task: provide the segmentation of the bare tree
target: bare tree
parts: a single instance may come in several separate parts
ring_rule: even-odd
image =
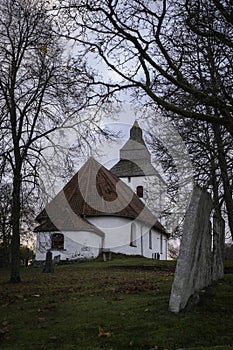
[[[224,127],[215,123],[208,123],[205,121],[191,121],[186,118],[177,118],[173,117],[172,121],[180,133],[187,146],[194,165],[196,182],[212,191],[215,205],[215,209],[221,216],[221,209],[226,208],[227,212],[229,227],[233,238],[233,212],[232,189],[232,165],[230,159],[232,155],[231,152],[233,146],[231,137]],[[190,35],[191,33],[186,33],[185,40],[177,38],[177,40],[183,48],[189,46],[191,60],[187,69],[187,73],[190,79],[197,84],[204,91],[208,91],[217,101],[218,97],[231,93],[232,89],[232,82],[228,76],[223,79],[223,72],[227,72],[232,67],[225,56],[225,52],[222,52],[223,46],[211,35],[201,35],[197,36],[195,42]],[[177,101],[184,106],[189,106],[195,111],[200,110],[200,105],[197,100],[181,91],[177,91],[171,98],[173,101]],[[205,20],[206,26],[214,29],[216,12],[214,4],[206,2],[203,11],[209,15]],[[220,110],[213,106],[203,105],[202,110],[209,114],[213,114],[221,118]],[[197,16],[200,16],[200,23],[204,20],[199,11]],[[187,18],[188,23],[194,21]],[[198,2],[194,2],[194,9]],[[192,29],[194,24],[190,24]],[[221,41],[225,42],[224,37]],[[189,16],[191,12],[187,11]]]
[[[48,3],[41,0],[37,1],[17,0],[2,0],[0,6],[0,58],[1,62],[0,77],[1,134],[0,138],[1,152],[1,168],[3,172],[7,163],[10,168],[10,173],[4,175],[12,184],[12,204],[11,217],[12,227],[11,250],[11,271],[10,282],[20,282],[20,219],[22,208],[22,188],[25,183],[31,183],[33,189],[38,173],[38,167],[46,142],[52,141],[51,136],[54,131],[64,129],[68,122],[70,128],[71,118],[72,116],[72,124],[82,139],[88,131],[92,138],[95,130],[102,132],[96,124],[96,117],[80,115],[79,111],[88,105],[95,104],[99,97],[95,93],[89,86],[93,79],[91,70],[87,71],[86,63],[80,53],[76,55],[75,61],[69,57],[65,50],[65,45],[54,33],[55,25],[53,13],[49,7]]]
[[[0,242],[2,261],[2,265],[4,266],[8,266],[10,259],[10,250],[9,252],[11,237],[11,211],[12,201],[11,197],[12,189],[10,185],[8,184],[1,184],[0,189]]]
[[[217,134],[210,125],[205,122],[195,122],[189,123],[186,119],[170,118],[169,119],[181,136],[188,150],[190,159],[192,163],[192,168],[193,182],[206,189],[212,193],[213,197],[215,211],[224,217],[228,222],[231,233],[232,231],[232,212],[231,208],[232,202],[232,159],[233,141],[224,130],[219,129]],[[161,142],[152,131],[149,136],[148,140],[156,157],[162,164],[167,181],[168,190],[171,202],[177,200],[178,185],[178,175],[176,166],[170,152]],[[177,145],[172,137],[170,141],[177,150],[181,152],[178,143]],[[168,203],[168,218],[171,210],[171,205]],[[183,168],[187,167],[185,161],[183,161]]]
[[[150,0],[140,1],[121,1],[96,0],[78,4],[72,1],[63,1],[63,7],[72,19],[72,25],[67,25],[67,36],[72,37],[83,47],[83,53],[93,54],[101,59],[102,64],[115,74],[112,81],[95,81],[107,87],[106,94],[124,89],[130,89],[132,98],[136,102],[143,104],[158,105],[164,110],[171,114],[184,118],[189,124],[190,121],[205,122],[212,125],[213,139],[216,146],[216,153],[224,191],[224,196],[229,218],[229,223],[233,233],[233,215],[232,186],[230,182],[223,148],[224,138],[233,135],[233,102],[232,98],[233,86],[232,78],[233,68],[232,49],[233,45],[232,16],[232,4],[230,0],[184,0],[155,2]]]
[[[140,99],[142,103],[152,101],[166,109],[186,118],[205,121],[222,125],[233,136],[232,78],[232,48],[233,44],[232,31],[231,0],[209,0],[186,0],[154,2],[150,0],[137,1],[113,0],[115,1],[103,0],[86,1],[78,4],[72,0],[63,2],[63,12],[76,22],[75,31],[73,22],[68,28],[67,34],[83,45],[83,52],[90,52],[101,57],[102,64],[107,66],[120,79],[108,82],[102,81],[103,85],[109,87],[107,92],[131,88],[134,92],[135,101]],[[215,50],[222,53],[222,58],[217,67],[218,81],[218,91],[210,84],[202,86],[192,73],[193,69],[200,60],[199,54],[194,47],[200,44],[200,40],[212,40],[215,44]],[[199,107],[193,110],[189,103],[185,104],[179,102],[179,93],[185,94]],[[205,61],[206,52],[199,65],[200,73],[204,76],[209,63]]]

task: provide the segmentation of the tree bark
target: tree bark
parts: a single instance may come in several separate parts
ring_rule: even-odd
[[[232,238],[233,238],[233,206],[232,191],[228,174],[228,168],[225,156],[224,148],[221,135],[221,129],[218,125],[214,124],[213,123],[214,136],[216,141],[218,153],[219,166],[220,166],[221,173],[221,177],[223,182],[224,194],[224,198],[226,206],[228,217],[228,222]]]
[[[20,172],[15,172],[14,174],[13,187],[13,192],[12,215],[12,228],[11,251],[11,269],[10,282],[13,283],[17,283],[21,282],[20,273],[20,197],[21,183],[21,179]]]
[[[7,237],[8,233],[6,229],[6,219],[7,218],[3,217],[2,228],[3,251],[3,265],[4,267],[8,267],[9,265],[9,239]]]

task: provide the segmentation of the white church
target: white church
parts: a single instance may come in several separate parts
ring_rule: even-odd
[[[120,150],[120,160],[109,170],[91,157],[87,161],[63,188],[39,214],[36,219],[39,224],[34,230],[37,236],[36,251],[36,261],[45,261],[47,251],[51,251],[54,259],[63,260],[94,259],[104,252],[120,253],[128,255],[139,255],[149,258],[167,260],[167,249],[168,234],[157,218],[157,208],[161,202],[164,183],[162,179],[151,163],[151,156],[143,139],[142,131],[136,120],[130,131],[130,138]]]

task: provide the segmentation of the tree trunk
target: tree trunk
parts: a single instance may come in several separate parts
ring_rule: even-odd
[[[13,192],[12,215],[12,228],[11,251],[11,271],[10,282],[13,283],[17,283],[21,281],[20,274],[20,199],[21,179],[20,172],[15,172],[14,174],[13,187]]]
[[[221,171],[221,177],[223,182],[224,194],[224,198],[226,206],[228,217],[228,222],[232,238],[233,238],[233,208],[232,191],[228,175],[228,168],[225,156],[224,147],[222,142],[221,133],[221,129],[217,124],[213,124],[213,129],[218,151],[218,156],[219,164]]]
[[[3,251],[3,265],[4,267],[8,267],[9,265],[9,241],[8,236],[7,238],[8,233],[6,229],[6,220],[4,216],[3,220],[2,229]]]
[[[226,130],[227,129],[233,139],[233,121],[232,116],[228,111],[224,111],[225,113],[224,112],[226,119],[227,117],[227,125],[225,125]]]
[[[224,276],[224,253],[225,231],[225,223],[221,215],[221,212],[215,210],[213,218],[213,251],[212,272],[212,277],[213,281],[216,281],[223,278]]]

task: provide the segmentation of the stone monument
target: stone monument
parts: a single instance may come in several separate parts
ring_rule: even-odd
[[[211,284],[212,280],[212,265],[213,261],[212,254],[212,242],[210,216],[213,206],[212,200],[210,194],[198,187],[195,187],[193,191],[190,203],[186,213],[185,218],[182,238],[181,240],[180,251],[177,263],[170,299],[169,308],[172,312],[176,313],[185,308],[190,297],[197,292]]]
[[[54,268],[52,258],[52,253],[51,251],[47,251],[46,255],[46,259],[44,268],[43,269],[43,273],[52,273],[54,272]]]

